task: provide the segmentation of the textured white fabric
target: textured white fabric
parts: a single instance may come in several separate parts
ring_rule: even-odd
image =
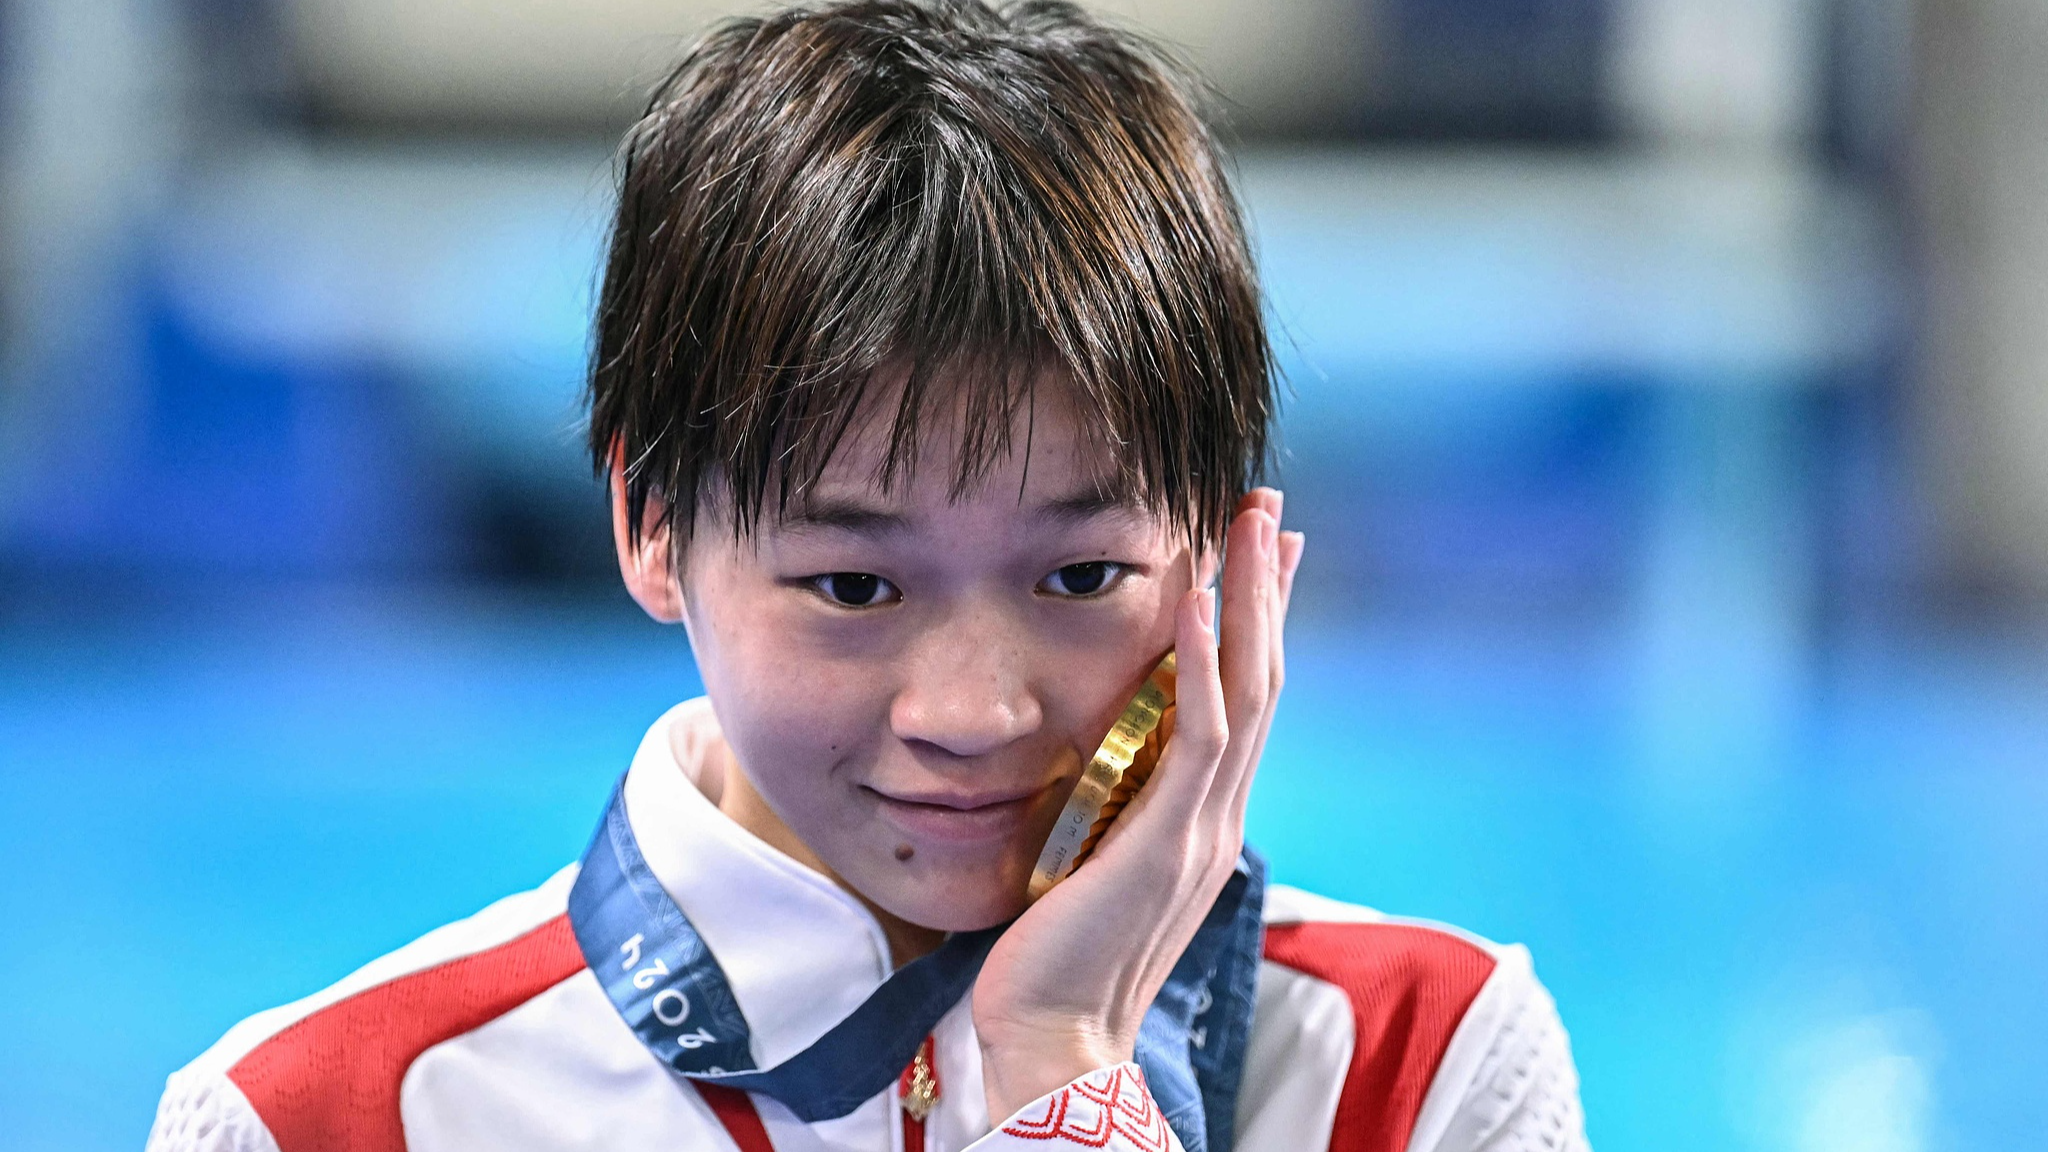
[[[400,1104],[410,1152],[462,1152],[466,1150],[611,1149],[620,1152],[652,1152],[673,1147],[673,1132],[718,1128],[714,1118],[698,1093],[677,1091],[674,1075],[647,1054],[608,1001],[593,974],[585,970],[484,1026],[429,1049],[415,1060],[402,1082]],[[603,1108],[565,1106],[575,1101],[604,1101]]]
[[[1575,1068],[1566,1034],[1550,996],[1535,977],[1525,949],[1509,948],[1454,1038],[1418,1121],[1409,1152],[1583,1152],[1587,1147]]]
[[[700,701],[674,710],[655,725],[636,756],[625,786],[627,812],[650,866],[716,953],[755,1032],[757,1056],[767,1065],[808,1044],[873,990],[891,969],[885,939],[867,909],[827,880],[738,828],[710,801],[702,756],[715,745],[715,721]],[[488,1148],[503,1152],[731,1152],[732,1143],[696,1090],[655,1061],[620,1020],[589,971],[580,971],[498,1018],[424,1051],[406,1071],[399,1094],[402,1120],[411,1152]],[[1466,937],[1496,958],[1496,968],[1456,1031],[1418,1120],[1408,1152],[1570,1152],[1584,1146],[1568,1043],[1525,952]],[[169,1081],[149,1152],[280,1152],[227,1071],[254,1047],[314,1011],[390,980],[511,941],[564,912],[573,865],[542,885],[419,939],[313,996],[250,1018]],[[1240,1152],[1308,1152],[1333,1147],[1333,1121],[1355,1045],[1352,1006],[1338,986],[1267,961],[1262,967],[1238,1122]],[[926,1152],[1020,1152],[1078,1145],[1157,1152],[1179,1144],[1151,1127],[1135,1066],[1098,1070],[990,1128],[969,1004],[963,1000],[934,1029],[941,1096],[926,1125]],[[900,1110],[885,1093],[839,1121],[805,1125],[771,1099],[755,1098],[777,1152],[902,1152]],[[1268,892],[1268,922],[1412,923],[1276,885]],[[1099,1144],[1105,1122],[1115,1130],[1111,1144]]]
[[[1277,964],[1264,963],[1259,970],[1253,1033],[1249,1041],[1237,1119],[1237,1146],[1247,1152],[1263,1149],[1328,1149],[1337,1107],[1356,1044],[1355,1020],[1348,996],[1334,985]]]
[[[205,1149],[211,1152],[279,1152],[276,1143],[239,1090],[223,1076],[183,1070],[171,1077],[146,1143],[146,1152],[179,1152],[186,1149]]]
[[[1135,1063],[1127,1063],[1088,1074],[1024,1107],[993,1132],[970,1146],[968,1152],[1053,1152],[1073,1148],[1105,1149],[1109,1152],[1177,1152],[1183,1147],[1144,1085],[1143,1075]]]
[[[982,1086],[982,1066],[979,1046],[973,1026],[971,999],[963,999],[940,1023],[934,1031],[936,1064],[942,1090],[937,1106],[926,1121],[927,1137],[937,1149],[964,1148],[990,1130],[991,1123]]]

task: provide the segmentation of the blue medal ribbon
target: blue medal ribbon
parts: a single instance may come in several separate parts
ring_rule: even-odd
[[[583,956],[621,1017],[656,1058],[686,1078],[769,1095],[808,1124],[843,1117],[892,1086],[939,1019],[968,993],[991,947],[1008,925],[951,935],[937,950],[896,970],[866,1001],[806,1049],[768,1070],[756,1067],[748,1025],[717,959],[646,864],[625,813],[622,782],[615,790],[568,898],[568,912]],[[1230,1152],[1237,1094],[1248,1037],[1263,935],[1264,862],[1249,848],[1141,1023],[1136,1055],[1158,1104],[1188,1152]]]

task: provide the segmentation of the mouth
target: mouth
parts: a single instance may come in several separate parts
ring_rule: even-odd
[[[915,841],[972,844],[1009,840],[1028,824],[1057,780],[1025,791],[910,791],[891,793],[865,785],[861,786],[875,801],[883,817]]]

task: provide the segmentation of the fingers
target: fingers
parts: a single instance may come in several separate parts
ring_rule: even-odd
[[[1154,810],[1171,827],[1188,828],[1215,787],[1218,766],[1228,751],[1229,729],[1214,626],[1216,595],[1211,589],[1192,589],[1183,595],[1176,609],[1177,686],[1173,731],[1150,783],[1138,793],[1120,824],[1151,818],[1143,814]]]
[[[1272,580],[1278,523],[1266,509],[1255,504],[1236,517],[1228,537],[1228,556],[1223,574],[1222,609],[1220,625],[1220,662],[1230,727],[1233,734],[1252,732],[1268,698],[1271,607],[1277,590]]]
[[[1255,765],[1256,749],[1272,697],[1271,643],[1278,590],[1277,579],[1279,493],[1259,488],[1245,496],[1229,529],[1223,581],[1220,664],[1230,740],[1210,801],[1219,813],[1227,813]]]
[[[1273,603],[1270,631],[1271,692],[1273,699],[1269,704],[1269,715],[1272,704],[1276,704],[1285,679],[1284,630],[1295,575],[1305,548],[1305,536],[1299,532],[1283,532],[1279,534],[1276,562],[1276,592]]]
[[[1276,561],[1276,594],[1271,605],[1269,687],[1269,698],[1258,729],[1248,744],[1249,758],[1233,799],[1231,819],[1241,826],[1247,806],[1252,783],[1262,762],[1263,749],[1274,718],[1285,679],[1284,628],[1294,576],[1305,548],[1305,536],[1299,532],[1281,532],[1278,537],[1279,546]]]
[[[1295,575],[1305,548],[1305,535],[1297,530],[1280,533],[1281,551],[1281,612],[1283,619],[1290,599]]]
[[[1305,546],[1302,534],[1277,530],[1283,501],[1279,492],[1261,488],[1245,495],[1228,529],[1219,621],[1217,592],[1195,589],[1183,597],[1176,610],[1177,704],[1173,733],[1152,783],[1139,793],[1119,824],[1157,824],[1191,830],[1196,821],[1227,839],[1241,836],[1243,812],[1284,675],[1282,633],[1294,572]]]

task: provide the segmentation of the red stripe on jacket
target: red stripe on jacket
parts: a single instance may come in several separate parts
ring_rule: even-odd
[[[1424,1098],[1456,1028],[1496,964],[1488,952],[1452,934],[1420,926],[1372,923],[1295,923],[1267,927],[1265,958],[1343,989],[1350,1001],[1357,1029],[1354,1051],[1337,1107],[1329,1152],[1404,1152]]]
[[[405,1152],[399,1090],[407,1070],[426,1049],[487,1024],[586,967],[566,915],[561,915],[509,942],[377,985],[312,1013],[263,1042],[234,1065],[228,1075],[252,1105],[283,1152]]]

